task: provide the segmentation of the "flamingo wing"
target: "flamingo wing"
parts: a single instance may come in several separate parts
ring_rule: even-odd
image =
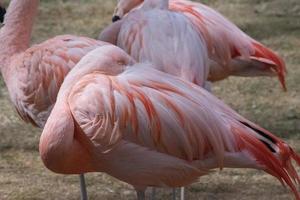
[[[155,64],[156,68],[160,70],[180,77],[184,79],[195,83],[202,86],[208,75],[209,70],[208,63],[208,57],[206,45],[204,39],[197,33],[188,19],[181,14],[159,9],[153,9],[147,10],[139,9],[129,13],[122,21],[122,23],[118,37],[117,45],[139,62],[150,62]]]
[[[230,60],[235,59],[246,58],[254,63],[250,66],[254,69],[250,70],[239,67],[240,65],[233,66],[234,75],[250,76],[253,75],[270,75],[277,74],[282,85],[285,89],[285,79],[286,69],[284,61],[275,53],[271,50],[247,35],[243,32],[235,25],[219,13],[211,8],[201,3],[183,0],[170,0],[170,9],[185,14],[190,19],[207,42],[211,58],[221,66],[231,65]]]
[[[106,43],[83,37],[79,37],[68,35],[58,36],[45,42],[30,48],[23,53],[18,55],[11,65],[17,66],[15,69],[17,75],[9,79],[12,83],[9,88],[12,99],[20,116],[26,121],[40,127],[43,127],[56,100],[56,97],[60,87],[65,77],[72,68],[79,62],[82,57],[92,50]],[[19,86],[15,88],[14,85]]]
[[[300,180],[290,161],[294,159],[299,163],[300,159],[288,145],[267,131],[252,123],[239,115],[219,100],[201,88],[167,74],[158,71],[147,65],[139,64],[129,68],[124,72],[116,76],[108,76],[96,71],[85,76],[73,86],[68,99],[68,103],[75,122],[83,133],[101,153],[107,155],[114,163],[110,166],[119,170],[124,165],[130,166],[135,173],[139,172],[139,165],[143,165],[141,174],[148,174],[148,178],[141,180],[152,180],[151,184],[157,183],[152,178],[158,175],[165,178],[158,183],[170,186],[178,186],[189,183],[198,176],[208,173],[208,169],[228,167],[246,167],[262,169],[276,177],[283,183],[288,184],[299,199],[293,180]],[[126,181],[131,180],[126,172],[116,177]],[[130,182],[134,185],[149,185],[149,182],[140,182],[135,179]],[[177,177],[175,167],[180,165],[184,173]],[[158,167],[153,166],[160,162],[164,163],[170,161],[174,168],[168,164],[163,164]],[[163,174],[164,169],[169,167],[173,173]],[[122,152],[122,156],[109,157]],[[151,170],[161,172],[156,174],[151,174]],[[172,159],[175,159],[180,164],[176,165]],[[184,179],[185,175],[189,178]]]

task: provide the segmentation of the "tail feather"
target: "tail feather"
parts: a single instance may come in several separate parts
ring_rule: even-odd
[[[257,42],[253,41],[252,43],[254,47],[255,52],[253,56],[259,58],[267,59],[276,64],[277,65],[271,65],[269,66],[273,66],[273,70],[275,70],[277,74],[282,86],[285,91],[287,90],[285,80],[285,76],[287,72],[285,64],[283,60],[275,53],[271,50],[267,48],[261,44]]]
[[[239,126],[233,128],[233,132],[234,132],[238,139],[238,148],[241,150],[247,150],[254,158],[258,164],[263,170],[277,178],[284,186],[287,184],[294,194],[297,200],[300,200],[300,195],[296,188],[296,184],[300,183],[299,177],[292,163],[293,159],[300,167],[300,157],[295,153],[293,149],[284,142],[272,134],[265,130],[252,124],[245,123],[241,123],[248,127],[244,129]],[[257,135],[251,132],[247,128],[251,128]],[[269,148],[273,148],[274,146],[274,150]],[[260,139],[263,138],[264,140]]]

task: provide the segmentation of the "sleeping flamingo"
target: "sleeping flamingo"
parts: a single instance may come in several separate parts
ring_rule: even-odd
[[[29,48],[30,39],[35,16],[36,16],[39,0],[12,0],[9,6],[5,19],[5,24],[0,31],[0,41],[1,45],[0,52],[0,66],[2,74],[10,95],[11,100],[19,114],[24,121],[29,122],[38,127],[43,128],[55,102],[58,91],[66,75],[84,55],[95,48],[106,44],[106,43],[94,40],[89,38],[73,36],[69,35],[59,36]],[[82,196],[86,200],[84,181],[84,177],[81,176]]]
[[[115,44],[124,50],[138,62],[152,62],[157,69],[182,78],[203,87],[208,86],[206,82],[209,71],[209,62],[207,49],[207,45],[204,39],[194,28],[193,24],[185,16],[180,13],[170,12],[168,9],[168,1],[148,1],[143,4],[141,9],[135,12],[130,13],[122,22],[122,26],[109,27],[103,31],[99,37],[100,40]]]
[[[133,57],[136,61],[143,62],[150,61],[160,70],[175,75],[202,86],[208,87],[205,80],[215,81],[227,77],[229,74],[250,75],[274,74],[273,68],[277,68],[284,67],[284,64],[278,56],[275,58],[281,61],[278,66],[269,60],[250,56],[252,49],[250,38],[243,33],[236,26],[230,24],[235,28],[233,32],[239,33],[237,37],[225,28],[231,22],[218,16],[214,23],[220,25],[216,28],[211,24],[201,23],[202,30],[198,27],[194,20],[189,20],[188,13],[175,11],[171,9],[175,1],[159,0],[152,0],[138,1],[130,0],[126,1],[120,0],[116,10],[115,19],[119,16],[123,19],[116,22],[107,28],[100,34],[99,39],[116,45],[120,47]],[[232,59],[227,56],[232,45],[244,56],[239,56]],[[194,34],[197,33],[203,42],[196,43],[189,34]],[[192,64],[196,60],[200,60],[198,63],[205,61],[205,65],[197,64]],[[223,36],[229,40],[228,42],[219,39]],[[140,7],[130,12],[131,8],[138,6]],[[197,81],[196,76],[202,77],[201,81]],[[242,42],[238,42],[237,38],[241,38]],[[202,51],[196,50],[201,46]],[[209,73],[209,75],[202,73],[205,68],[205,73]],[[210,31],[202,31],[205,29],[210,29]],[[190,75],[185,76],[182,72]],[[284,85],[284,79],[282,79],[283,87]],[[221,28],[225,29],[220,33]],[[270,51],[265,48],[265,52]],[[213,14],[210,13],[207,17]],[[182,189],[181,194],[184,194]],[[125,17],[122,16],[127,13]]]
[[[56,173],[69,174],[79,174],[89,172],[104,172],[134,186],[137,191],[138,199],[145,199],[144,191],[147,186],[166,187],[177,187],[192,183],[199,177],[210,173],[212,169],[235,168],[251,168],[263,170],[280,180],[282,184],[288,185],[298,200],[300,197],[295,185],[300,180],[292,164],[293,159],[300,165],[300,158],[286,143],[269,132],[241,116],[211,94],[195,84],[157,70],[149,63],[137,63],[120,48],[108,44],[92,51],[82,58],[65,79],[58,94],[57,100],[41,136],[39,148],[41,157],[46,167]]]
[[[114,14],[113,21],[121,19],[132,10],[134,11],[139,10],[142,6],[143,2],[147,2],[154,3],[160,1],[169,2],[169,9],[172,11],[184,14],[193,24],[198,33],[203,36],[206,42],[210,59],[210,71],[208,79],[211,81],[216,81],[224,79],[231,75],[238,76],[278,76],[283,88],[286,89],[285,81],[286,69],[284,61],[275,53],[271,50],[244,33],[235,25],[219,13],[211,8],[200,3],[184,0],[119,0]],[[113,29],[110,33],[117,34],[121,26],[122,22],[112,25],[107,30]],[[157,30],[161,29],[157,26]],[[116,45],[119,41],[115,41]],[[135,32],[135,29],[131,32]]]

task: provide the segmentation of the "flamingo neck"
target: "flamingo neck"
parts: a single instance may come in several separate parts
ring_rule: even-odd
[[[0,42],[1,46],[0,51],[0,67],[3,74],[3,68],[6,68],[10,65],[11,57],[24,51],[29,47],[30,40],[35,16],[36,16],[39,3],[39,0],[12,0],[8,8],[4,21],[4,25],[0,31]]]
[[[56,116],[55,118],[51,117],[48,119],[49,123],[47,123],[44,129],[40,139],[39,149],[41,157],[46,167],[52,171],[57,173],[70,174],[79,174],[87,172],[95,171],[93,164],[91,160],[92,154],[91,148],[92,144],[88,139],[86,135],[84,135],[75,123],[71,112],[67,109],[68,105],[65,101],[61,101],[53,110],[53,114],[54,112]],[[56,117],[60,118],[58,121]]]

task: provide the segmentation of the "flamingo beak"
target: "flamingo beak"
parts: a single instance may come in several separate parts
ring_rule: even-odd
[[[122,19],[118,16],[116,14],[114,17],[113,15],[112,22],[116,22]]]
[[[5,14],[6,14],[6,9],[0,6],[0,23],[3,23]]]

